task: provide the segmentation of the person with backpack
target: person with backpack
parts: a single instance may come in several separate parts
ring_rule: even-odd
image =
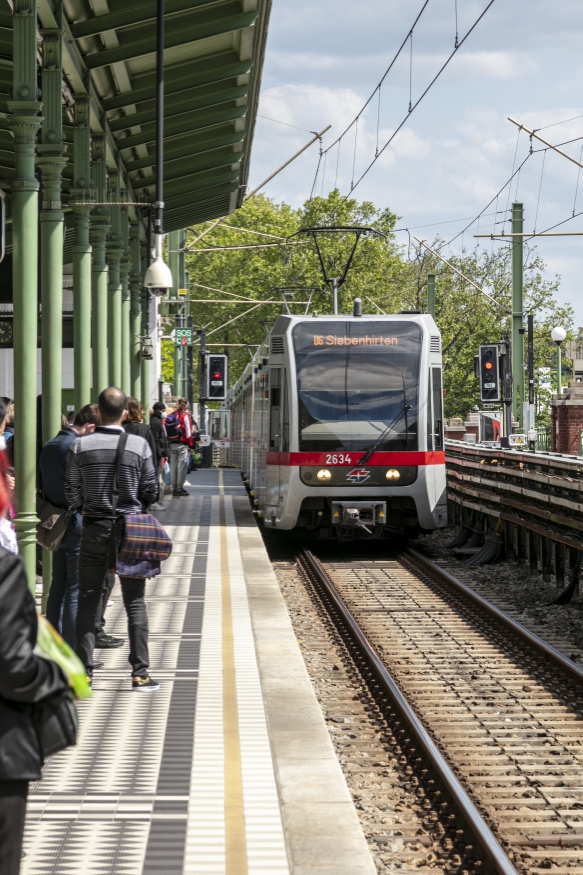
[[[174,411],[166,418],[165,424],[170,453],[171,483],[171,488],[173,499],[190,494],[184,488],[187,472],[189,450],[194,444],[192,419],[188,410],[188,401],[182,397],[177,400]]]

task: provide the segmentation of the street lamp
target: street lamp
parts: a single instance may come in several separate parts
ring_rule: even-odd
[[[165,0],[158,0],[157,4],[156,93],[156,193],[154,226],[155,242],[155,255],[154,259],[147,269],[144,278],[144,285],[153,295],[160,296],[165,294],[167,290],[173,287],[172,273],[162,257],[163,216],[164,205],[163,196],[164,98],[164,24]]]
[[[562,367],[561,344],[566,338],[566,330],[562,327],[559,326],[552,329],[551,333],[551,337],[557,347],[557,394],[562,395]]]

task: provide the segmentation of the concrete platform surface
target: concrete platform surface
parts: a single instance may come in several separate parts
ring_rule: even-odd
[[[158,515],[173,538],[174,548],[159,577],[147,584],[151,672],[161,685],[159,693],[132,692],[126,646],[95,653],[105,666],[95,674],[93,699],[80,704],[80,744],[48,760],[42,781],[31,786],[22,875],[215,875],[372,875],[376,871],[310,680],[238,471],[213,469],[190,474],[187,497],[167,500],[167,509]],[[107,632],[127,638],[125,614],[118,585],[108,612]]]

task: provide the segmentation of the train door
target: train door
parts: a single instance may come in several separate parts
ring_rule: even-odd
[[[282,427],[282,367],[272,367],[270,371],[269,404],[269,432],[268,451],[271,455],[271,459],[275,462],[275,454],[277,454],[277,471],[272,463],[271,467],[273,474],[271,480],[271,502],[272,506],[281,502],[281,449]]]
[[[442,372],[440,367],[431,367],[430,372],[430,403],[428,407],[431,412],[431,430],[428,434],[428,449],[441,453],[444,449],[443,393]],[[437,513],[437,505],[446,506],[445,491],[446,487],[445,478],[445,472],[443,464],[432,464],[431,468],[433,473],[431,478],[434,492],[432,500]]]

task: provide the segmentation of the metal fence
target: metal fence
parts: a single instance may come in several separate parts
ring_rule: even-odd
[[[537,429],[537,436],[536,449],[541,452],[548,452],[551,448],[551,426],[539,426]]]

